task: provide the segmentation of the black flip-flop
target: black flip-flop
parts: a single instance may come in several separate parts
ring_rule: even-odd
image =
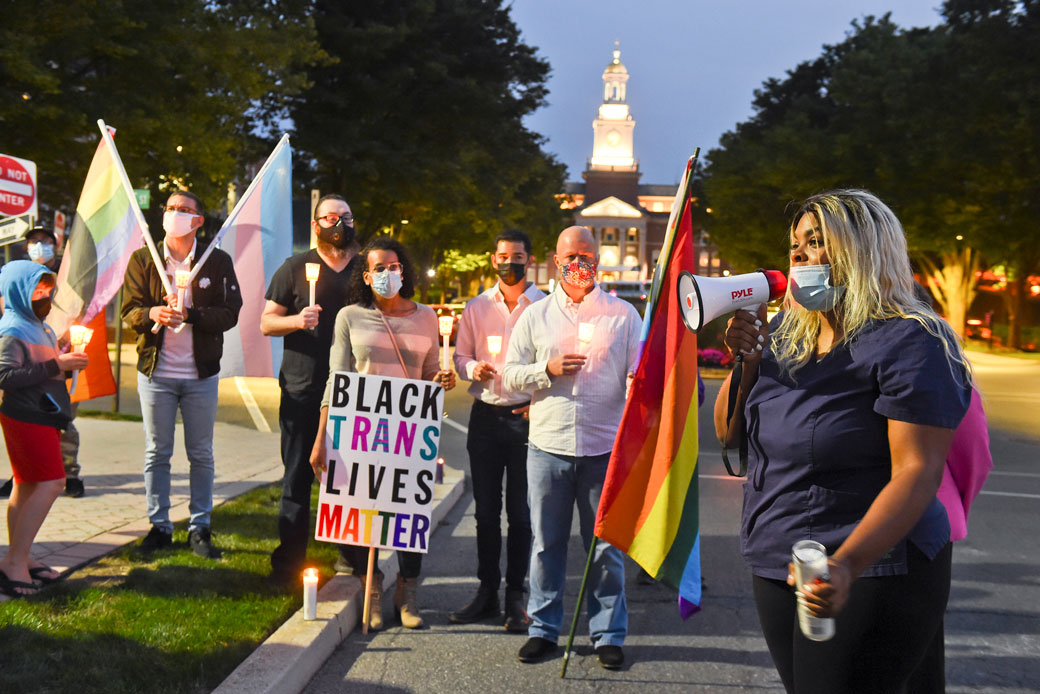
[[[32,567],[29,568],[29,574],[33,580],[43,585],[48,585],[60,580],[61,576],[60,572],[46,565],[40,565],[42,566]],[[42,575],[49,572],[54,573],[53,577]]]
[[[29,597],[38,593],[41,587],[32,582],[27,582],[12,580],[2,571],[0,571],[0,593],[14,599]],[[19,589],[24,590],[32,590],[32,593],[26,593],[18,592]]]

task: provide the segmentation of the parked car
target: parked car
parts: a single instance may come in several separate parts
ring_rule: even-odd
[[[448,304],[431,304],[430,306],[439,317],[446,316],[452,316],[454,319],[452,330],[449,340],[450,344],[454,345],[457,336],[458,326],[462,312],[465,307],[465,303],[452,303]]]

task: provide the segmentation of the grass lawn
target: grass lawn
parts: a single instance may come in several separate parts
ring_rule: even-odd
[[[187,547],[186,522],[176,526],[173,547],[143,558],[134,551],[138,541],[74,573],[71,577],[45,589],[32,598],[11,600],[0,607],[0,692],[37,693],[210,692],[269,635],[302,604],[301,591],[281,592],[267,586],[263,580],[270,570],[269,557],[277,542],[277,513],[281,485],[269,485],[247,493],[216,508],[213,513],[214,543],[224,553],[217,562],[196,557]],[[337,550],[330,544],[311,542],[307,563],[321,568],[322,582],[330,577]],[[314,487],[312,507],[316,506],[318,486]]]

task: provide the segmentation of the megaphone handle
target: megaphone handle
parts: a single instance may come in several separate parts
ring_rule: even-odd
[[[739,473],[734,472],[729,460],[726,445],[722,446],[722,455],[723,461],[729,475],[735,477],[743,477],[747,475],[748,461],[748,451],[747,434],[742,422],[738,432]],[[727,422],[732,422],[737,403],[739,389],[743,374],[744,356],[741,352],[735,356],[735,363],[730,382],[728,397]]]

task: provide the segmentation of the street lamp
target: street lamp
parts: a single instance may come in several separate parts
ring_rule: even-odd
[[[431,278],[435,277],[436,275],[436,271],[434,268],[430,268],[427,272],[427,276]]]

